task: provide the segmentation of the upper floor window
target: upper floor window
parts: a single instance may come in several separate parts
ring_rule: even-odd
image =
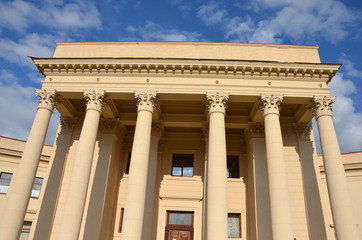
[[[193,175],[193,169],[194,155],[192,154],[173,154],[172,157],[172,176],[177,176],[192,177]]]
[[[227,156],[227,178],[240,178],[239,167],[239,157],[237,156]]]
[[[43,178],[40,178],[36,177],[34,181],[33,188],[32,187],[31,197],[34,198],[39,198],[40,194],[41,187],[43,182]]]
[[[5,194],[9,191],[8,190],[12,177],[13,174],[11,173],[1,172],[0,177],[0,193]]]

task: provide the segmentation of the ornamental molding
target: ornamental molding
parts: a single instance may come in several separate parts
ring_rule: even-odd
[[[315,116],[317,120],[320,117],[325,115],[333,117],[332,116],[332,104],[335,102],[336,98],[335,96],[313,96],[313,104],[312,108]]]
[[[59,100],[58,94],[57,96],[56,90],[36,90],[36,97],[37,95],[39,99],[38,102],[38,109],[40,108],[44,108],[50,110],[52,113],[56,103],[57,105],[60,101]]]
[[[160,139],[162,138],[164,131],[164,124],[162,120],[157,120],[159,121],[152,122],[152,130],[151,132],[152,136],[158,137]]]
[[[87,110],[92,109],[101,112],[103,108],[106,104],[107,100],[105,95],[105,91],[103,90],[84,90],[83,94],[86,100],[86,108]]]
[[[250,122],[249,127],[245,133],[245,137],[248,139],[255,138],[265,138],[265,130],[264,125],[257,123],[251,123]]]
[[[283,99],[283,96],[281,95],[267,94],[261,94],[260,103],[260,109],[261,109],[264,116],[265,116],[269,114],[275,114],[279,115],[280,109],[280,105]]]
[[[304,141],[311,141],[311,136],[312,124],[310,121],[309,123],[301,124],[294,124],[294,129],[295,127],[296,134],[299,140]]]
[[[229,98],[229,93],[217,93],[219,92],[214,93],[208,92],[206,95],[207,102],[206,104],[209,111],[209,114],[216,112],[219,112],[225,114],[227,107],[227,102]]]
[[[44,75],[71,74],[130,74],[187,74],[210,75],[210,74],[231,76],[234,75],[243,76],[268,77],[277,76],[311,78],[328,78],[328,82],[334,77],[340,66],[339,64],[303,63],[286,63],[267,61],[226,60],[194,59],[154,59],[150,58],[146,59],[132,59],[128,58],[106,59],[86,59],[76,58],[72,59],[58,58],[32,58],[40,73]]]
[[[77,118],[73,118],[60,116],[61,133],[71,133],[78,119]]]
[[[154,110],[154,109],[157,105],[158,101],[157,96],[157,92],[153,91],[154,92],[140,92],[136,91],[135,93],[135,97],[137,101],[138,111],[145,110],[150,111],[152,114]]]
[[[113,134],[118,136],[119,135],[123,137],[127,132],[127,130],[125,126],[121,123],[120,119],[108,118],[102,118],[101,120],[101,124],[102,132],[105,134]]]

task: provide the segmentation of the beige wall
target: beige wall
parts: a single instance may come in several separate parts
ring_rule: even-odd
[[[17,170],[26,142],[15,139],[0,136],[0,172],[13,173],[12,179],[17,178]],[[40,207],[41,201],[41,196],[45,189],[45,184],[47,180],[50,161],[51,157],[53,153],[53,147],[48,145],[44,145],[38,169],[35,177],[43,178],[43,185],[42,185],[39,198],[30,198],[27,212],[24,220],[32,222],[31,234],[34,229],[34,222],[37,216]],[[7,194],[0,194],[0,213],[6,208]],[[11,182],[9,188],[12,188]]]

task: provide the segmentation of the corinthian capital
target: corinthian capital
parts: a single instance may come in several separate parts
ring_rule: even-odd
[[[36,90],[36,96],[38,96],[39,100],[38,105],[38,109],[41,108],[45,108],[51,111],[52,112],[54,108],[54,107],[59,101],[55,90]]]
[[[261,94],[261,100],[260,98],[261,103],[260,108],[262,111],[264,116],[268,114],[278,114],[279,116],[280,106],[280,105],[283,99],[283,96],[281,95],[265,94]]]
[[[84,92],[84,96],[86,100],[86,108],[87,110],[92,109],[101,112],[103,107],[106,105],[106,101],[105,92],[104,90],[90,90],[92,91],[85,90]]]
[[[227,103],[229,96],[229,94],[227,93],[207,93],[206,97],[207,99],[207,106],[210,114],[214,112],[220,112],[224,114],[227,108]]]
[[[294,124],[294,128],[295,128],[297,136],[299,140],[310,141],[311,139],[310,135],[311,133],[312,128],[312,124],[310,121],[309,123],[303,124]]]
[[[158,136],[156,137],[162,138],[164,131],[164,126],[163,121],[159,120],[158,121],[152,122],[152,135],[154,136]]]
[[[332,109],[331,105],[335,102],[335,96],[314,96],[313,99],[313,110],[316,118],[319,118],[320,116],[327,115],[332,116]]]
[[[157,105],[157,93],[155,92],[135,92],[135,97],[137,100],[138,111],[145,110],[149,111],[153,113],[154,109]]]

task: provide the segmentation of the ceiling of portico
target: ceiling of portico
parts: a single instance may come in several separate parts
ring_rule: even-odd
[[[205,95],[193,95],[159,94],[159,106],[155,112],[159,119],[163,120],[166,131],[177,132],[202,133],[202,126],[203,122],[208,120]],[[248,97],[230,96],[226,113],[226,132],[229,134],[240,134],[248,127],[250,122],[263,122],[263,117],[258,107],[259,102],[257,97]],[[136,125],[137,111],[136,100],[133,94],[126,93],[127,97],[109,98],[109,105],[114,106],[112,117],[120,118],[121,122],[130,129]],[[286,103],[281,104],[280,117],[286,119],[291,119],[294,121],[308,121],[312,118],[312,114],[306,104],[308,100],[302,100],[294,101],[290,99],[286,99]],[[75,112],[85,112],[85,108],[86,100],[79,94],[75,99],[73,94],[71,98],[67,98],[68,103],[74,108]],[[109,117],[104,110],[103,117]]]

